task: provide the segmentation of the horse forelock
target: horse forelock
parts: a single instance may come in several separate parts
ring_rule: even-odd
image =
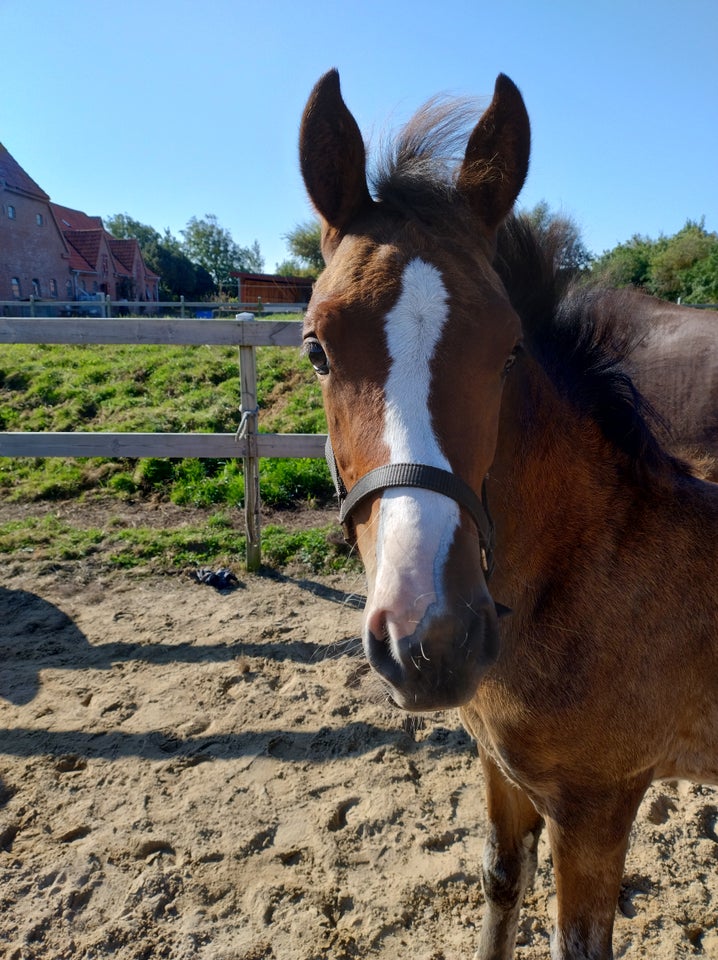
[[[469,213],[456,186],[459,169],[463,160],[470,131],[481,111],[475,99],[435,97],[423,105],[395,136],[382,138],[370,175],[370,181],[375,198],[407,218],[436,227],[443,220],[453,221],[453,231],[446,231],[447,238],[457,230],[456,218],[465,215],[469,220]],[[486,174],[487,181],[494,174],[487,167]]]

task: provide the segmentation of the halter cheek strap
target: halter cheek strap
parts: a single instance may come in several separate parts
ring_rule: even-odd
[[[341,478],[329,437],[326,440],[325,455],[340,503],[340,519],[346,539],[353,543],[355,538],[351,515],[358,505],[377,492],[390,488],[403,487],[427,489],[451,498],[467,511],[477,526],[481,548],[482,567],[487,580],[493,570],[495,537],[494,526],[488,510],[485,481],[482,485],[481,498],[477,496],[473,489],[455,474],[437,467],[414,463],[392,463],[371,470],[357,481],[349,492]]]

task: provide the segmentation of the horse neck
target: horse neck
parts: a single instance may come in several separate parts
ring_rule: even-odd
[[[489,474],[488,497],[497,532],[497,582],[508,592],[504,601],[512,606],[516,592],[523,595],[526,582],[540,590],[543,579],[556,580],[564,569],[567,575],[575,566],[578,557],[581,563],[596,562],[615,549],[615,529],[636,502],[636,490],[621,463],[622,455],[605,440],[597,424],[576,412],[567,400],[560,396],[538,363],[526,357],[510,376],[503,397],[497,454]]]

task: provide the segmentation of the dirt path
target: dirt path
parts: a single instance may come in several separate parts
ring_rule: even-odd
[[[455,960],[472,957],[481,909],[479,870],[485,821],[480,774],[471,743],[451,713],[433,715],[415,730],[384,699],[366,671],[358,643],[362,581],[348,578],[250,578],[226,595],[182,577],[135,578],[97,573],[85,564],[71,564],[43,573],[31,563],[7,567],[0,589],[0,956],[15,960],[86,958],[201,960],[349,960]],[[616,928],[616,957],[668,960],[696,955],[718,958],[718,793],[677,781],[654,788],[639,811]],[[524,911],[517,958],[547,960],[553,885],[547,848],[541,844],[539,877]]]

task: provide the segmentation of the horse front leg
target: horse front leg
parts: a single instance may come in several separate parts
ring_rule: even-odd
[[[482,877],[484,894],[486,903],[476,960],[509,960],[513,958],[519,915],[526,888],[532,883],[536,868],[537,847],[543,821],[526,794],[508,781],[489,756],[481,749],[480,753],[486,784],[487,806],[490,829],[485,842]]]
[[[556,812],[546,818],[555,874],[558,908],[557,922],[551,941],[551,960],[613,960],[612,932],[631,827],[648,782],[642,782],[618,789],[614,787],[604,791],[582,791],[561,799]]]

